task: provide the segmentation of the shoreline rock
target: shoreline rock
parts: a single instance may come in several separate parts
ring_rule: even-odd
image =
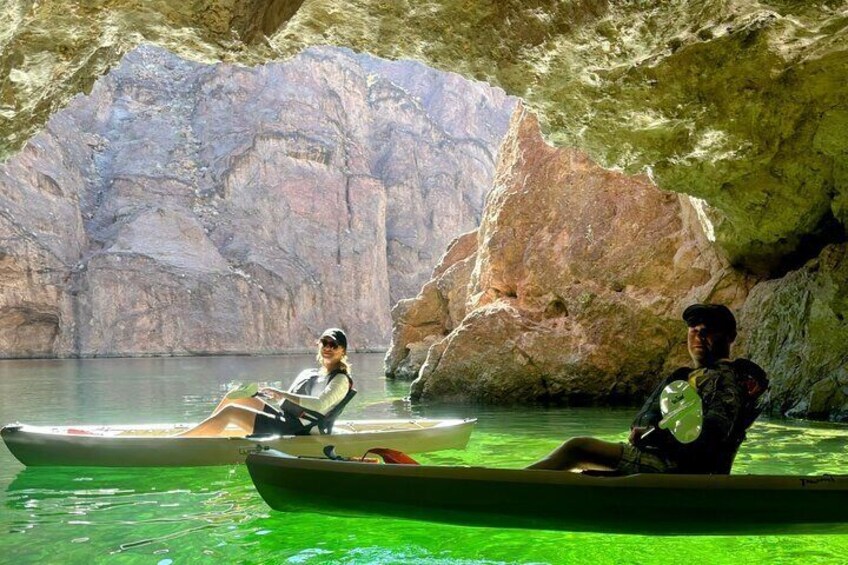
[[[761,364],[772,377],[767,407],[771,412],[794,417],[848,422],[848,297],[848,244],[829,245],[820,256],[782,278],[763,282],[753,287],[740,316],[741,339],[738,347]]]
[[[659,373],[685,361],[685,328],[679,314],[688,303],[709,298],[740,306],[752,281],[732,269],[716,252],[702,251],[688,230],[679,196],[658,190],[648,179],[604,170],[578,151],[552,148],[542,139],[536,118],[522,108],[516,109],[501,151],[493,188],[487,200],[474,255],[457,254],[453,268],[463,275],[448,279],[451,268],[439,270],[414,301],[401,302],[393,315],[396,329],[387,361],[388,373],[409,377],[426,348],[427,354],[412,385],[412,398],[425,401],[504,403],[540,401],[573,404],[634,402],[652,387]],[[451,293],[464,302],[464,317],[458,325],[447,314]]]

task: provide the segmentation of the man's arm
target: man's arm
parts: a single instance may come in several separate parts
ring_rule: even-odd
[[[707,446],[724,442],[728,439],[738,418],[744,401],[743,392],[737,384],[734,375],[728,371],[722,371],[716,378],[715,386],[702,397],[703,424],[701,434],[694,444],[701,446]]]

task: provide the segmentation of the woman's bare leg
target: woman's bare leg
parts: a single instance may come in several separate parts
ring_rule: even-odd
[[[212,437],[221,436],[223,431],[231,424],[235,425],[243,431],[245,436],[253,432],[255,421],[260,411],[248,407],[233,405],[227,405],[205,420],[193,428],[177,435],[183,437]]]
[[[265,403],[261,400],[259,398],[253,397],[237,399],[230,399],[225,396],[212,412],[213,415],[219,411],[224,407],[228,405],[232,405],[241,406],[254,409],[260,411],[264,410]]]
[[[592,469],[613,470],[617,467],[621,459],[623,451],[621,444],[609,442],[589,437],[579,437],[568,440],[544,458],[526,468],[531,469],[564,470],[575,470]]]

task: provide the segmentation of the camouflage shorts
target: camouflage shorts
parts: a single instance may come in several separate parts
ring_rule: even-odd
[[[629,443],[623,443],[622,457],[616,469],[619,473],[627,475],[641,473],[660,473],[673,472],[675,467],[672,463],[654,452],[642,450]]]

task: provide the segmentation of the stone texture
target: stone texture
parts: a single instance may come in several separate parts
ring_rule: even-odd
[[[72,95],[89,90],[95,79],[141,42],[151,42],[202,62],[221,60],[251,65],[292,56],[310,45],[335,44],[393,59],[411,58],[496,85],[525,99],[540,117],[548,139],[559,145],[581,148],[601,164],[635,173],[650,170],[660,188],[701,197],[715,238],[732,262],[761,273],[782,273],[799,266],[845,229],[848,195],[846,144],[848,117],[848,25],[848,7],[840,0],[822,2],[681,0],[652,4],[640,2],[517,0],[486,2],[443,0],[384,2],[357,0],[280,0],[261,2],[222,0],[176,3],[159,0],[98,0],[69,8],[66,1],[9,0],[0,9],[4,24],[0,34],[0,69],[9,79],[0,84],[1,154],[17,151]]]
[[[703,198],[707,203],[714,237],[732,262],[760,273],[783,273],[786,265],[814,255],[845,228],[846,172],[848,85],[841,77],[848,75],[848,9],[842,1],[816,5],[795,2],[677,1],[652,4],[590,0],[477,3],[446,0],[381,8],[372,2],[305,3],[284,29],[272,38],[272,44],[287,53],[315,41],[328,41],[392,58],[414,54],[433,65],[497,84],[523,98],[540,117],[549,141],[584,150],[602,165],[635,173],[649,170],[660,188]]]
[[[414,295],[428,277],[437,256],[456,235],[478,225],[485,193],[491,185],[496,151],[515,102],[499,90],[408,62],[390,62],[333,48],[312,49],[289,62],[252,68],[192,63],[158,48],[143,47],[127,55],[122,64],[52,119],[45,131],[0,169],[0,208],[4,290],[0,304],[0,355],[119,355],[272,352],[310,348],[316,332],[329,325],[341,325],[351,332],[351,343],[359,349],[385,348],[390,336],[389,307],[402,297]]]
[[[84,161],[87,139],[72,129],[70,143],[65,144],[50,136],[41,136],[33,140],[19,156],[0,168],[0,288],[0,341],[4,355],[37,356],[51,356],[56,351],[73,349],[73,324],[75,308],[73,277],[87,240],[78,203],[79,193],[84,184],[83,173],[71,163]]]
[[[460,236],[452,242],[433,272],[433,280],[426,283],[416,297],[399,301],[392,310],[392,346],[386,356],[385,364],[387,376],[411,380],[416,378],[431,346],[457,327],[465,316],[468,282],[475,263],[477,247],[477,230]]]
[[[432,341],[412,389],[414,399],[498,403],[537,401],[580,403],[632,402],[654,384],[658,373],[686,360],[684,324],[678,319],[683,307],[693,301],[710,299],[740,306],[752,281],[730,268],[709,246],[702,252],[686,226],[679,196],[656,189],[647,178],[633,177],[602,169],[579,151],[553,148],[542,140],[536,119],[522,108],[515,113],[501,151],[493,190],[489,193],[474,255],[456,254],[453,267],[438,272],[413,302],[401,302],[393,313],[396,331],[386,364],[398,367],[399,376],[415,375],[414,366],[428,340]],[[464,300],[465,315],[459,324],[447,313],[453,300]],[[447,282],[453,268],[457,274]]]
[[[843,240],[848,216],[848,83],[844,80],[848,66],[848,8],[843,0],[823,2],[684,0],[657,3],[580,0],[553,2],[546,0],[379,2],[364,0],[271,0],[267,2],[206,1],[177,3],[160,0],[101,0],[71,5],[59,1],[8,0],[0,6],[0,158],[14,154],[78,93],[90,91],[95,80],[141,43],[154,43],[198,62],[224,61],[252,65],[292,57],[306,46],[330,43],[391,58],[414,58],[440,68],[490,82],[520,96],[540,116],[544,136],[556,145],[577,147],[605,166],[652,176],[660,188],[698,197],[681,199],[681,217],[691,236],[681,241],[674,260],[708,270],[722,257],[749,271],[789,277],[767,283],[788,290],[766,304],[783,312],[784,303],[829,302],[825,286],[795,284],[825,245]],[[17,351],[69,351],[78,333],[57,330],[73,323],[83,276],[76,265],[80,250],[90,244],[72,203],[75,193],[94,199],[98,191],[85,188],[84,176],[55,164],[38,168],[21,166],[21,176],[40,170],[31,181],[34,208],[43,210],[31,226],[18,220],[19,200],[0,207],[0,274],[5,286],[0,306],[10,322],[0,333]],[[406,331],[421,334],[406,343],[415,354],[393,349],[398,362],[447,347],[443,337],[459,325],[445,317],[459,315],[467,283],[446,280],[428,290],[442,300],[447,292],[455,292],[430,329],[415,329],[415,315],[398,314]],[[839,381],[820,377],[828,362],[810,362],[812,381],[798,377],[795,397],[788,386],[779,406],[813,415],[799,403],[826,405],[838,417]],[[742,284],[718,271],[713,279],[715,294],[741,305],[750,282]],[[46,137],[33,142],[54,154],[84,153],[101,140],[79,135],[79,145],[56,147]],[[772,352],[813,350],[809,332],[797,331]],[[789,361],[774,364],[772,378],[793,380],[796,364]],[[401,239],[391,244],[399,265],[410,257]],[[830,341],[827,356],[841,357],[845,345]],[[757,320],[781,316],[765,308]],[[190,194],[183,208],[194,210]],[[763,334],[755,344],[772,343]],[[35,159],[26,149],[20,159]],[[562,308],[553,300],[550,312]],[[790,287],[803,293],[792,298]]]
[[[743,331],[738,349],[758,360],[771,375],[770,408],[773,412],[799,417],[848,421],[848,321],[848,244],[828,246],[819,257],[781,279],[762,282],[753,288],[740,317],[740,327]]]

